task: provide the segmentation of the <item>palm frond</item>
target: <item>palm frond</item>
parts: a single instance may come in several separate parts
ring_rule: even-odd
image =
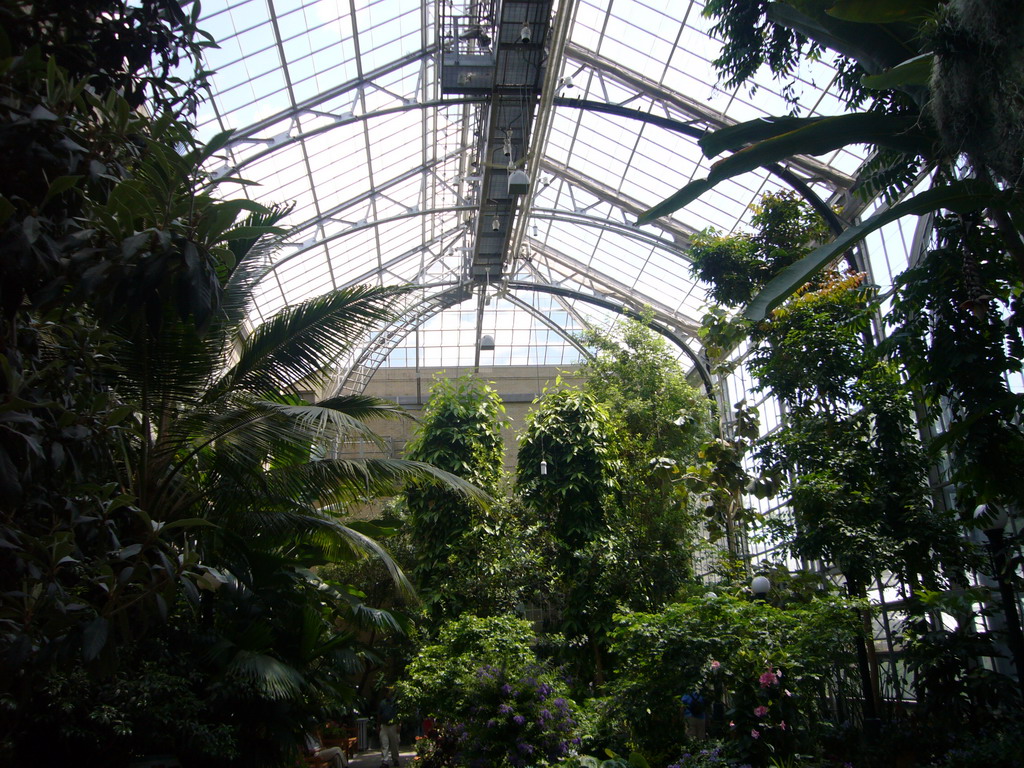
[[[398,287],[363,287],[338,290],[312,299],[284,310],[255,329],[252,335],[240,343],[238,362],[230,367],[206,398],[208,402],[221,396],[224,392],[242,388],[258,393],[278,393],[289,390],[301,382],[308,386],[322,379],[326,367],[344,353],[363,335],[391,317],[391,308],[397,296],[410,289]]]
[[[270,655],[246,650],[239,650],[232,659],[227,668],[227,676],[247,682],[268,698],[276,700],[295,699],[301,697],[303,689],[307,683],[306,678],[295,668]]]
[[[330,458],[314,461],[300,467],[282,468],[281,473],[295,473],[289,481],[294,484],[307,483],[319,488],[320,498],[325,504],[343,505],[379,497],[396,495],[411,482],[437,483],[487,507],[493,501],[486,492],[464,479],[426,463],[417,461],[381,457],[357,459]]]
[[[364,402],[353,404],[351,411],[344,410],[331,402],[341,399],[337,398],[308,405],[279,404],[266,401],[260,402],[264,408],[275,409],[282,415],[295,419],[296,425],[306,429],[311,436],[318,440],[339,440],[349,437],[357,437],[372,443],[383,449],[386,443],[379,435],[359,419],[364,415],[398,418],[409,415],[397,405],[373,398],[361,398]],[[346,406],[344,402],[339,402],[338,406]]]
[[[261,237],[238,238],[230,241],[229,246],[236,260],[236,264],[225,282],[221,304],[221,314],[220,323],[233,334],[237,331],[251,306],[254,288],[264,276],[271,263],[271,255],[279,250],[287,235],[265,235]],[[273,227],[293,210],[294,205],[274,205],[266,212],[251,212],[243,223],[246,228],[260,228]]]
[[[220,352],[211,349],[200,337],[195,328],[182,323],[167,322],[157,335],[127,334],[111,350],[117,362],[117,388],[123,401],[136,403],[149,414],[153,423],[158,423],[163,416],[178,412],[194,403],[214,380],[216,370],[222,365]]]
[[[417,601],[415,590],[400,566],[377,541],[335,520],[332,525],[319,530],[310,537],[324,552],[328,559],[336,559],[343,549],[362,557],[374,556],[384,565],[397,589],[402,596],[411,601]],[[340,593],[348,602],[352,596]]]
[[[337,395],[315,403],[319,407],[335,409],[356,419],[383,418],[392,419],[415,419],[410,413],[400,406],[390,401],[366,395]]]
[[[376,608],[354,599],[351,603],[351,610],[350,619],[354,625],[363,630],[371,630],[391,632],[399,634],[407,634],[409,627],[409,622],[400,615],[385,609]]]

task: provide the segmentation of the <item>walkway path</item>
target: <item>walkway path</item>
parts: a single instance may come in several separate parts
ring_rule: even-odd
[[[381,754],[379,750],[365,750],[354,755],[349,762],[350,768],[379,768],[381,761]],[[400,756],[402,768],[412,768],[415,751],[413,745],[403,745],[400,750]]]

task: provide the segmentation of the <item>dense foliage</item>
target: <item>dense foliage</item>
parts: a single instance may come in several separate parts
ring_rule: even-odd
[[[731,594],[721,593],[667,606],[662,612],[651,614],[638,613],[621,616],[614,637],[613,650],[620,662],[617,677],[610,687],[610,717],[627,723],[634,747],[664,763],[677,756],[682,709],[680,696],[698,693],[705,701],[703,714],[712,720],[712,726],[727,742],[732,756],[764,764],[768,756],[787,757],[799,752],[810,754],[820,749],[819,740],[838,723],[828,705],[829,684],[838,682],[849,663],[859,623],[854,603],[826,594],[783,608]]]
[[[530,646],[534,636],[532,626],[524,620],[512,616],[478,617],[468,614],[443,624],[440,628],[435,642],[424,645],[407,669],[406,680],[398,684],[399,697],[407,709],[417,708],[426,715],[434,715],[443,721],[456,722],[469,705],[466,698],[468,682],[476,678],[478,670],[484,667],[500,668],[508,675],[517,677],[538,661]]]
[[[918,391],[926,415],[934,419],[945,413],[951,422],[947,432],[932,448],[946,452],[952,462],[954,480],[969,510],[975,503],[1024,498],[1024,479],[1016,469],[1024,459],[1024,437],[1019,420],[1024,407],[1024,395],[1011,391],[1006,376],[1020,370],[1024,356],[1024,319],[1019,282],[1011,277],[1011,256],[1000,247],[1000,240],[991,226],[979,220],[970,221],[948,216],[936,220],[937,242],[921,261],[899,277],[899,287],[888,319],[894,328],[887,346],[899,355]]]
[[[552,592],[559,618],[556,628],[564,637],[577,678],[601,681],[603,674],[605,638],[617,598],[602,587],[607,560],[616,556],[615,543],[608,533],[612,524],[610,517],[617,474],[610,417],[594,396],[576,388],[546,390],[535,406],[521,435],[516,476],[525,509],[544,527],[551,543],[548,566],[554,582]]]
[[[415,576],[418,591],[430,620],[435,623],[468,611],[480,615],[509,609],[519,598],[514,583],[511,559],[499,550],[517,538],[515,520],[500,501],[489,509],[437,484],[419,484],[408,489],[404,496],[411,534],[415,543]],[[415,437],[408,447],[408,455],[454,473],[497,497],[503,475],[503,447],[504,407],[497,393],[487,384],[469,376],[453,380],[440,379],[433,385]],[[491,580],[482,578],[489,568],[493,571]]]
[[[313,299],[254,327],[248,322],[251,299],[281,214],[244,200],[221,200],[203,165],[230,140],[224,133],[202,147],[191,136],[187,119],[203,78],[185,84],[176,73],[195,69],[206,38],[194,28],[200,5],[158,0],[112,2],[3,4],[0,43],[0,147],[6,167],[0,190],[3,235],[0,357],[0,759],[15,765],[36,761],[44,744],[47,762],[125,762],[170,748],[190,765],[279,764],[295,753],[308,722],[343,713],[362,652],[355,633],[362,628],[397,625],[391,614],[366,607],[356,589],[315,576],[313,565],[374,552],[401,574],[366,532],[340,523],[348,504],[367,495],[394,494],[406,479],[433,476],[470,491],[466,483],[418,462],[381,460],[353,462],[333,458],[331,446],[346,435],[375,439],[363,420],[399,415],[395,406],[364,397],[317,397],[324,367],[371,325],[388,317],[394,290],[354,288]]]
[[[711,400],[689,382],[666,340],[656,335],[642,320],[622,320],[607,333],[592,331],[582,337],[597,353],[581,367],[585,390],[603,404],[610,416],[615,436],[616,486],[607,514],[614,555],[605,559],[604,588],[620,606],[636,610],[652,610],[667,602],[693,573],[689,546],[696,538],[696,509],[678,481],[695,461],[699,448],[711,435],[713,417]]]
[[[509,617],[480,618],[468,615],[442,626],[436,643],[424,646],[409,666],[406,680],[400,686],[407,707],[414,707],[440,720],[438,732],[419,747],[425,764],[440,766],[462,765],[479,766],[504,765],[513,766],[550,764],[567,755],[578,739],[571,701],[565,696],[563,683],[540,664],[530,646],[534,638],[533,628],[525,621]]]
[[[773,277],[783,269],[809,253],[815,245],[824,240],[828,234],[823,220],[791,192],[765,194],[754,208],[751,223],[756,230],[750,234],[721,235],[711,228],[694,235],[689,251],[695,276],[708,286],[708,295],[718,303],[732,307],[744,305]]]

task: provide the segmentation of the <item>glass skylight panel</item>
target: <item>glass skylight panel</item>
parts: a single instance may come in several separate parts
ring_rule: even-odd
[[[331,290],[332,286],[329,274],[325,265],[322,269],[314,264],[306,264],[303,271],[287,274],[281,276],[281,283],[288,305],[303,301]]]
[[[323,227],[308,226],[294,238],[305,247],[260,286],[262,314],[281,308],[283,301],[331,288],[328,257],[338,284],[374,275],[379,265],[388,281],[456,280],[463,272],[471,240],[463,212],[421,213],[426,209],[458,206],[459,177],[467,168],[460,156],[464,119],[472,120],[469,131],[480,130],[481,107],[405,108],[438,95],[436,60],[429,56],[360,84],[355,79],[417,52],[434,40],[435,3],[406,0],[358,1],[354,16],[349,2],[276,2],[278,43],[265,0],[228,4],[220,0],[204,5],[208,29],[220,39],[222,48],[209,54],[209,64],[222,70],[214,79],[216,110],[205,104],[200,113],[201,134],[210,136],[224,125],[241,129],[293,109],[281,67],[287,67],[294,99],[316,109],[260,130],[255,136],[267,144],[239,142],[231,148],[229,164],[243,163],[242,175],[262,183],[243,192],[263,202],[297,201],[291,223],[310,222],[324,215]],[[557,178],[534,194],[534,210],[561,210],[562,221],[532,216],[526,242],[539,242],[641,294],[696,318],[704,301],[680,258],[668,249],[617,232],[611,224],[631,224],[637,213],[612,199],[619,195],[639,206],[653,205],[708,169],[693,139],[640,121],[560,107],[552,114],[550,139],[541,161],[565,166],[568,175],[607,190],[600,198],[544,169],[539,174]],[[770,82],[755,96],[728,93],[714,85],[710,62],[718,47],[704,32],[710,25],[693,3],[580,0],[576,7],[572,42],[712,109],[727,109],[734,120],[786,107]],[[747,208],[765,186],[763,173],[738,178],[672,216],[698,230],[712,222],[725,232],[749,215]],[[686,111],[617,83],[612,76],[568,62],[565,69],[578,87],[564,93],[691,121]],[[833,97],[819,98],[814,83],[831,83],[828,67],[810,64],[799,73],[812,97],[805,107],[821,114],[842,108]],[[558,267],[550,276],[587,293],[601,288],[589,276]],[[545,328],[532,339],[560,356],[579,354]],[[519,335],[539,321],[507,304],[511,325]],[[851,173],[860,161],[858,154],[841,152],[822,158]],[[565,314],[560,303],[532,296],[541,312]],[[473,360],[475,323],[458,358]],[[670,237],[657,224],[642,228],[672,248]],[[334,116],[370,114],[349,125],[334,125]],[[441,332],[432,343],[440,351],[454,338]],[[301,142],[271,144],[285,134],[302,135]],[[326,99],[319,95],[347,84],[349,90]],[[581,302],[568,302],[588,316],[596,310]],[[545,276],[549,266],[538,253],[534,263]],[[423,167],[444,155],[453,155],[428,172]]]
[[[894,279],[908,268],[918,217],[903,217],[868,235],[865,239],[865,250],[869,258],[871,278],[883,294],[892,288]]]

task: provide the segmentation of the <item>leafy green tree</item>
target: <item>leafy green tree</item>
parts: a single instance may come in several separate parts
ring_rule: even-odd
[[[579,389],[561,388],[544,392],[531,413],[521,439],[517,469],[518,484],[526,504],[549,528],[565,554],[586,543],[607,526],[605,515],[608,494],[612,489],[614,480],[609,415],[593,396]]]
[[[496,564],[483,549],[494,536],[506,535],[511,519],[495,510],[493,514],[449,489],[433,485],[420,484],[410,488],[404,496],[415,549],[415,574],[418,590],[432,621],[456,617],[466,609],[483,615],[497,608],[478,588],[478,568]],[[467,376],[454,380],[438,379],[432,387],[417,434],[408,447],[409,456],[445,469],[475,484],[492,495],[497,495],[502,475],[504,407],[497,392],[483,381]]]
[[[695,462],[698,448],[711,434],[712,410],[710,400],[689,382],[665,340],[655,335],[642,320],[626,320],[609,333],[592,332],[582,338],[597,354],[581,368],[585,389],[604,405],[612,419],[616,435],[616,491],[608,511],[610,552],[604,561],[603,589],[620,604],[636,610],[652,610],[672,597],[691,572],[690,545],[695,538],[695,516],[677,480]]]
[[[886,569],[898,573],[907,587],[938,586],[941,573],[957,578],[964,559],[956,525],[949,514],[934,510],[928,496],[926,459],[912,419],[912,405],[896,365],[875,359],[873,348],[864,348],[861,336],[870,321],[872,307],[854,275],[797,296],[781,308],[758,334],[763,342],[752,355],[752,366],[761,388],[769,389],[787,405],[788,423],[764,444],[760,455],[771,471],[786,475],[795,515],[794,548],[800,555],[838,565],[858,595],[874,576]]]
[[[827,238],[828,232],[825,222],[791,191],[765,194],[754,208],[751,223],[756,230],[750,234],[721,235],[711,228],[698,233],[694,237],[688,252],[691,259],[691,269],[697,278],[707,285],[709,296],[720,304],[735,307],[745,304],[780,271],[809,253],[814,246]]]
[[[863,275],[822,272],[759,324],[731,323],[720,311],[706,322],[707,336],[722,351],[746,332],[750,334],[749,364],[761,390],[768,390],[785,405],[786,423],[761,440],[756,452],[766,479],[756,490],[767,495],[781,491],[788,496],[794,516],[791,522],[776,517],[766,523],[788,542],[793,554],[835,566],[843,573],[850,594],[864,599],[868,585],[885,571],[897,574],[908,597],[923,587],[933,589],[961,582],[969,559],[954,516],[933,506],[929,497],[927,457],[917,432],[910,392],[897,363],[882,358],[869,342],[875,302],[861,286]],[[858,642],[866,712],[873,717],[869,648]],[[785,251],[785,237],[780,237],[775,247]],[[800,230],[791,208],[788,215]],[[797,238],[797,250],[807,241]]]
[[[822,559],[841,568],[859,596],[874,575],[888,569],[900,575],[905,585],[937,587],[942,573],[957,578],[966,560],[952,516],[933,509],[927,494],[928,464],[912,417],[913,405],[897,364],[881,359],[869,341],[875,304],[862,285],[863,275],[828,272],[816,277],[763,322],[753,326],[739,321],[740,330],[749,333],[752,347],[748,360],[759,389],[772,392],[786,407],[787,419],[782,428],[762,441],[759,453],[765,476],[782,480],[794,506],[795,525],[788,531],[796,554],[811,559]],[[808,227],[821,232],[821,223],[804,204],[787,195],[766,197],[759,209],[758,233],[735,238],[752,246],[752,258],[767,279],[808,248]],[[708,337],[721,348],[742,336],[717,314],[706,324]],[[768,482],[760,491],[772,492],[776,483]]]
[[[603,680],[605,637],[617,599],[602,586],[609,557],[616,557],[615,540],[608,535],[613,521],[608,516],[617,477],[610,417],[593,395],[578,389],[565,388],[545,391],[535,404],[520,440],[517,468],[517,483],[526,509],[540,524],[552,541],[550,564],[556,576],[552,595],[561,611],[559,628],[567,641],[579,679]]]

